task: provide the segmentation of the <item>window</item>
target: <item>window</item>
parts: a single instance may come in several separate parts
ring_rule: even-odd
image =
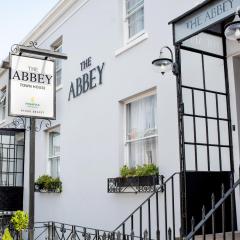
[[[136,35],[144,30],[144,0],[125,0],[126,2],[126,14],[127,30],[126,28],[128,39],[129,39]]]
[[[134,167],[140,165],[152,163],[156,163],[157,157],[157,129],[156,112],[157,106],[156,99],[156,95],[150,95],[133,101],[126,104],[126,140],[125,144],[126,148],[127,162],[130,167]]]
[[[60,127],[58,127],[53,130],[49,131],[48,135],[49,137],[49,152],[48,157],[49,163],[50,175],[55,178],[58,177],[59,177],[60,169],[59,165],[60,163]]]
[[[59,87],[62,83],[62,60],[60,59],[55,59],[55,68],[56,82],[56,86]],[[61,38],[56,41],[56,42],[52,44],[52,48],[54,51],[62,53],[62,38]]]
[[[0,92],[0,121],[1,121],[5,120],[6,116],[6,87],[4,87]]]
[[[24,135],[24,131],[20,131],[18,132],[11,130],[7,131],[1,131],[0,134],[0,186],[23,186],[24,167],[24,146],[25,142]]]

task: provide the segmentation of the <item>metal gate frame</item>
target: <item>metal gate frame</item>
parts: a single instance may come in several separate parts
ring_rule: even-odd
[[[231,172],[235,171],[234,170],[233,150],[232,137],[232,131],[231,112],[229,90],[229,82],[227,60],[226,40],[224,35],[215,33],[208,31],[203,32],[214,35],[222,38],[223,56],[193,48],[182,46],[182,43],[174,43],[175,50],[176,62],[178,66],[178,73],[176,77],[177,83],[177,99],[178,117],[179,139],[180,168],[180,176],[181,202],[181,224],[182,228],[181,231],[182,235],[186,235],[187,223],[187,210],[186,187],[186,169],[185,146],[186,144],[184,136],[184,116],[186,116],[184,112],[184,106],[182,88],[183,90],[181,67],[181,50],[185,50],[201,54],[202,58],[202,62],[203,72],[204,73],[203,55],[219,58],[223,60],[224,67],[225,87],[225,91],[227,110],[228,132],[229,142],[230,164]],[[207,140],[208,138],[208,126],[207,121],[212,118],[207,116],[206,99],[206,92],[210,92],[205,89],[205,82],[204,84],[204,89],[200,90],[204,92],[204,101],[205,115],[207,134]],[[209,145],[208,139],[206,144],[208,155],[208,171],[210,171],[209,164]],[[196,128],[194,131],[194,138],[195,154],[197,145],[196,140]],[[219,120],[221,120],[218,115],[215,119],[218,123],[218,137],[219,135]],[[193,112],[192,116],[195,122],[195,118],[200,116],[195,115],[193,108]],[[218,138],[218,144],[216,145],[220,150],[221,146]],[[220,92],[209,91],[216,95]],[[197,172],[197,163],[195,163],[196,169]],[[223,31],[223,27],[222,25],[222,33]],[[221,154],[219,151],[220,156],[221,158]],[[220,171],[222,170],[220,166]],[[205,79],[202,80],[205,81]],[[216,99],[217,102],[217,96]]]

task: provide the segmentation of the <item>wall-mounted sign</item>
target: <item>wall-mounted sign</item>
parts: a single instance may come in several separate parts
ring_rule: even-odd
[[[70,87],[69,91],[68,100],[69,101],[73,98],[75,98],[87,92],[87,91],[97,87],[97,86],[102,84],[103,78],[103,71],[105,63],[104,62],[98,66],[94,67],[89,70],[89,69],[92,65],[92,58],[90,57],[80,63],[80,69],[83,73],[84,70],[84,73],[79,77],[74,80],[76,81],[72,81]]]
[[[9,96],[8,107],[10,116],[20,116],[42,118],[55,119],[55,85],[54,66],[54,62],[52,61],[20,56],[16,55],[11,55],[11,68],[9,82]]]
[[[197,33],[211,25],[231,15],[236,11],[238,6],[240,6],[240,0],[216,0],[209,3],[205,6],[199,9],[194,12],[187,15],[181,19],[179,20],[173,21],[174,25],[175,33],[175,42],[179,42],[195,33]]]

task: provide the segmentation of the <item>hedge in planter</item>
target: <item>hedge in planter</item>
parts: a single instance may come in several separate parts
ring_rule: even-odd
[[[142,166],[138,166],[135,168],[129,168],[125,165],[120,169],[120,173],[121,177],[115,179],[116,183],[116,185],[120,187],[135,186],[147,186],[158,185],[159,183],[159,171],[157,166],[153,164],[145,164]]]
[[[125,165],[120,169],[120,173],[121,177],[130,177],[149,176],[158,175],[159,173],[158,167],[154,164],[145,164],[142,166],[138,166],[135,168],[129,168],[129,167]]]
[[[46,175],[42,175],[44,176],[40,176],[35,183],[35,191],[42,192],[53,192],[58,193],[62,192],[62,183],[60,179],[58,178],[54,178],[50,176]]]

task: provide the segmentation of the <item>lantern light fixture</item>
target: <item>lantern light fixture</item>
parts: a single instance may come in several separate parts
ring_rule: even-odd
[[[240,7],[238,7],[236,13],[235,12],[235,17],[233,21],[225,25],[224,32],[226,38],[230,40],[237,41],[240,43]]]
[[[156,59],[152,61],[152,64],[155,66],[160,67],[160,70],[163,76],[166,72],[168,72],[172,70],[172,72],[175,74],[173,75],[177,75],[178,71],[177,70],[177,64],[175,63],[174,62],[172,49],[167,46],[165,46],[160,49],[160,54],[159,58]],[[166,51],[164,50],[166,50],[171,54],[167,55],[166,56]]]

